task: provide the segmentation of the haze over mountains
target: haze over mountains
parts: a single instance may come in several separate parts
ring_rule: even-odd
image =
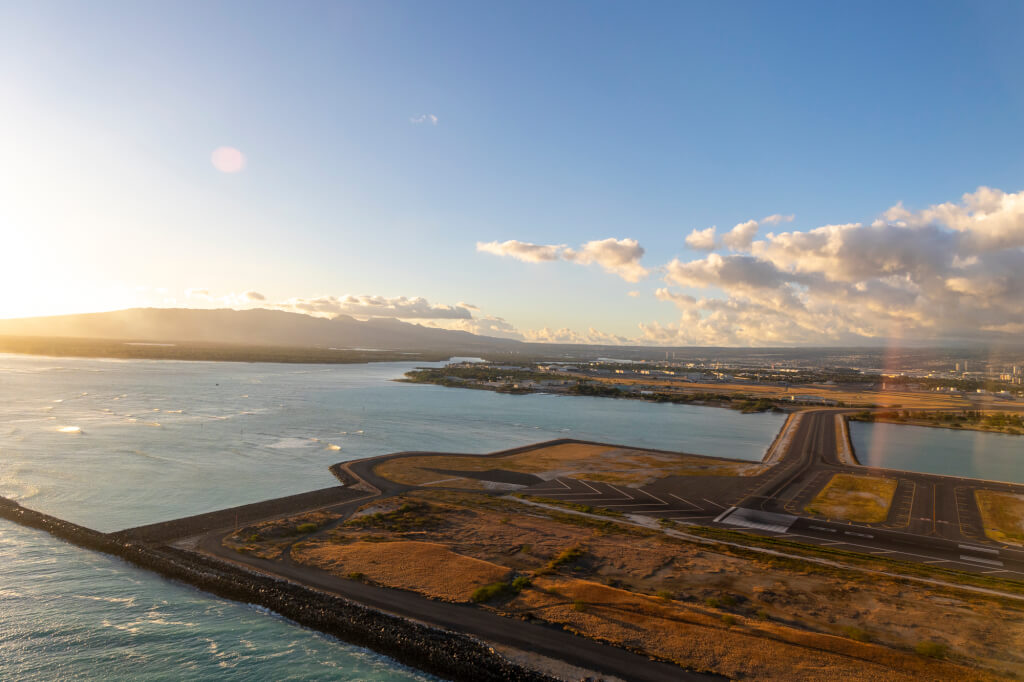
[[[162,343],[206,343],[350,349],[367,348],[388,350],[489,351],[507,350],[525,345],[517,341],[475,335],[467,332],[436,329],[388,318],[372,318],[364,322],[344,315],[329,319],[288,312],[263,309],[233,310],[137,308],[111,312],[0,320],[0,335],[120,340]]]

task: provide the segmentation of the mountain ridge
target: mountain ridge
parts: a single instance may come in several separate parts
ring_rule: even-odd
[[[0,320],[0,335],[114,340],[162,343],[208,343],[321,348],[371,348],[385,350],[460,350],[465,351],[506,350],[522,346],[522,342],[478,335],[469,332],[438,329],[387,318],[374,318],[364,321],[343,315],[332,318],[321,318],[299,313],[261,308],[248,310],[169,308],[131,308],[117,311]]]

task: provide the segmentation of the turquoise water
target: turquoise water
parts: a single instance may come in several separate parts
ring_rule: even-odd
[[[534,395],[519,396],[392,382],[415,363],[322,366],[71,359],[0,355],[0,495],[104,532],[337,484],[326,468],[333,462],[404,450],[487,452],[564,436],[759,460],[784,421],[774,414],[743,415],[724,409],[652,404],[633,401]],[[250,606],[227,602],[133,568],[116,559],[64,545],[41,533],[0,521],[0,679],[428,679],[387,659],[316,634]]]
[[[1024,436],[885,423],[850,422],[850,433],[857,458],[862,464],[916,472],[951,475],[1019,483],[1024,483]]]

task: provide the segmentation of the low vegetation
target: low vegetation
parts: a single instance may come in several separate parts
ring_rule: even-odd
[[[292,537],[291,558],[333,573],[340,578],[413,591],[431,598],[470,603],[510,616],[545,621],[580,634],[732,678],[818,680],[825,665],[834,679],[989,679],[988,669],[1004,674],[1024,672],[1013,631],[992,629],[992,623],[1019,623],[1024,615],[1019,603],[938,588],[782,557],[772,557],[735,547],[700,545],[665,535],[660,530],[624,526],[614,519],[589,518],[508,498],[454,491],[424,490],[368,505],[349,523]],[[939,642],[948,648],[939,656],[916,652],[921,641]],[[760,538],[773,547],[795,553],[782,538]],[[750,536],[718,528],[723,540]],[[892,569],[883,559],[850,554]],[[957,623],[955,636],[950,637],[949,618]],[[430,518],[425,532],[415,519]],[[831,548],[811,548],[807,551],[831,552]]]
[[[917,425],[986,431],[1014,434],[1024,434],[1024,414],[999,411],[962,410],[958,411],[928,411],[904,409],[905,410],[863,411],[849,416],[849,420],[870,422],[903,423]]]
[[[1024,495],[988,490],[975,490],[975,497],[981,513],[985,534],[991,539],[1001,542],[1013,544],[1024,545]]]
[[[836,474],[825,487],[805,508],[806,512],[834,519],[846,520],[863,523],[880,523],[885,521],[898,484],[897,480],[883,477],[842,474]]]

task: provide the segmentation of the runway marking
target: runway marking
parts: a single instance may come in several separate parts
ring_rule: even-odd
[[[706,498],[702,498],[702,499],[711,504],[720,508],[721,509],[726,509],[726,507]]]
[[[702,507],[691,502],[674,494],[669,494],[669,497],[672,497],[681,502],[690,506],[695,510],[702,510]]]
[[[958,544],[958,548],[970,551],[986,553],[990,554],[999,555],[999,550],[991,548],[981,547],[970,545],[962,544]]]
[[[968,566],[977,567],[977,564],[969,563],[962,561],[943,559],[938,559],[931,555],[923,555],[903,550],[892,550],[896,553],[928,560],[920,562],[926,564],[951,562],[956,563],[961,563]],[[821,544],[830,546],[843,544],[855,547],[860,547],[870,550],[878,549],[873,547],[852,542],[838,542],[826,542]],[[1002,562],[994,562],[990,560],[963,556],[961,556],[961,560],[967,558],[976,561],[994,565],[1002,566]],[[810,539],[817,539],[812,537],[798,534],[791,534],[792,537],[806,537]]]
[[[734,505],[722,513],[715,517],[714,522],[720,522],[727,517],[737,509]]]
[[[1002,573],[1011,572],[1004,569],[997,569],[995,570],[990,571],[986,571],[982,572],[985,574],[989,574]]]
[[[862,533],[851,531],[844,531],[844,534],[847,535],[859,537],[873,540],[874,536],[870,534]]]
[[[839,531],[836,529],[819,526],[812,526],[814,525],[808,527],[810,528],[808,529],[835,533]]]
[[[960,555],[960,559],[962,560],[980,563],[993,566],[997,566],[1001,567],[1004,565],[1003,562],[995,560],[977,557],[975,557],[968,555]]]

